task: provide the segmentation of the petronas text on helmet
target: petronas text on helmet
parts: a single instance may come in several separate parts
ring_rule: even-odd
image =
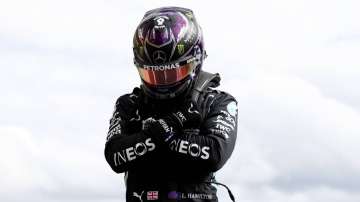
[[[146,70],[157,71],[163,71],[168,70],[175,69],[180,67],[179,63],[175,63],[173,64],[161,65],[157,66],[149,65],[144,65],[144,69]]]

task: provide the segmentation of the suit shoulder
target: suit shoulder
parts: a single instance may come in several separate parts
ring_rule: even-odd
[[[137,87],[135,87],[132,92],[128,93],[122,95],[117,98],[116,103],[115,105],[118,106],[118,105],[122,105],[129,102],[130,101],[135,99],[133,98],[137,98],[140,94],[141,89]]]
[[[237,105],[237,101],[235,97],[231,94],[227,92],[220,90],[214,89],[210,89],[212,90],[209,90],[206,97],[213,97],[213,102],[230,102],[234,101]]]
[[[204,113],[204,117],[213,116],[211,115],[216,114],[223,109],[232,109],[232,111],[237,111],[237,102],[236,98],[232,95],[224,91],[212,89],[208,91],[207,92],[207,93],[204,100],[203,107],[202,109]]]

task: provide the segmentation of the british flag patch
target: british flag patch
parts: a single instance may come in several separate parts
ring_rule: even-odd
[[[158,196],[158,191],[148,191],[147,194],[147,200],[158,200],[159,194]]]

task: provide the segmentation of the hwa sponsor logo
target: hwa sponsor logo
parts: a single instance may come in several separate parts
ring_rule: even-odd
[[[146,142],[140,142],[136,143],[133,147],[126,148],[126,149],[119,152],[115,152],[113,155],[114,161],[115,166],[117,166],[130,161],[134,160],[138,157],[143,155],[146,154],[146,153],[154,150],[156,146],[155,145],[152,141],[151,138],[149,138],[144,141]]]

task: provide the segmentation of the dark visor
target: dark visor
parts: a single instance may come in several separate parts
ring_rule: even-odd
[[[136,66],[142,79],[147,83],[151,85],[167,85],[175,83],[183,79],[192,73],[195,67],[196,66],[195,61],[191,59],[181,63],[176,63],[156,66],[146,65],[142,65],[135,63]]]

